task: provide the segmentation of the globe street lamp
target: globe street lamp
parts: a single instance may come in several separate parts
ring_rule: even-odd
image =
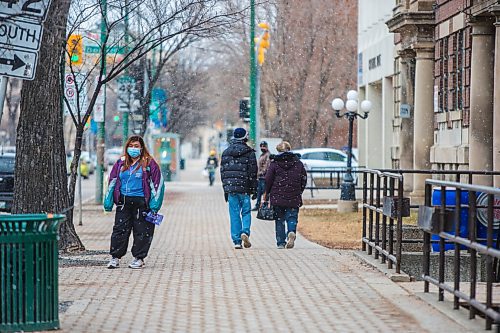
[[[351,207],[351,209],[357,211],[357,205],[356,201],[354,180],[352,173],[352,149],[353,123],[356,118],[366,119],[368,116],[372,106],[371,102],[367,100],[362,101],[360,105],[358,105],[358,92],[354,90],[350,90],[347,94],[347,101],[345,102],[339,98],[335,98],[332,102],[332,107],[335,111],[336,118],[345,118],[349,120],[348,145],[348,150],[347,169],[341,185],[341,195],[339,205],[339,211],[343,209],[340,208],[342,200],[347,202],[345,207]],[[342,114],[340,112],[345,106],[346,112]],[[358,107],[364,114],[358,113]],[[347,208],[345,211],[349,211]]]

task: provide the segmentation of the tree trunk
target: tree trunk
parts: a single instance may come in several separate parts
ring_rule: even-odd
[[[66,0],[53,0],[47,18],[39,56],[40,61],[38,65],[35,80],[24,82],[21,94],[21,109],[17,133],[15,184],[13,213],[65,213],[67,218],[60,228],[59,248],[63,251],[83,250],[84,248],[74,228],[72,216],[72,210],[69,206],[63,127],[63,117],[60,98],[62,94],[60,83],[60,62],[66,42],[65,35],[65,30],[70,2]]]
[[[69,199],[68,200],[69,206],[74,207],[75,197],[76,184],[79,170],[78,169],[79,162],[80,160],[83,140],[84,124],[83,122],[76,127],[76,136],[74,148],[73,157],[70,167],[70,176],[68,190]],[[73,208],[71,210],[73,213]]]

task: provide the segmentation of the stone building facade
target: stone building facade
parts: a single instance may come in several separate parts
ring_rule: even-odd
[[[359,100],[369,99],[372,103],[372,111],[367,120],[357,119],[358,131],[359,165],[375,168],[392,168],[391,149],[393,140],[392,125],[394,114],[394,93],[393,82],[394,68],[393,64],[394,60],[394,38],[385,23],[392,15],[392,11],[395,5],[395,0],[374,1],[370,0],[358,0],[358,82]]]
[[[393,16],[386,24],[395,35],[395,74],[393,78],[395,118],[393,122],[394,144],[391,154],[394,167],[403,169],[474,170],[500,170],[500,94],[493,91],[500,91],[500,0],[397,0]],[[411,186],[414,194],[421,195],[426,175],[415,175]],[[476,177],[474,182],[479,184],[500,186],[500,177]]]

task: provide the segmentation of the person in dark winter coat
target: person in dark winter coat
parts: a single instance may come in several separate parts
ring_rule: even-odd
[[[258,177],[257,196],[257,200],[255,206],[252,210],[257,211],[261,204],[261,199],[263,194],[265,190],[265,179],[266,173],[270,163],[270,153],[268,148],[268,144],[265,140],[260,143],[260,148],[262,153],[258,160]]]
[[[290,153],[291,147],[288,142],[284,141],[276,147],[280,154],[276,155],[271,155],[271,163],[266,174],[266,190],[263,201],[266,202],[269,200],[274,209],[276,238],[278,248],[293,248],[295,242],[299,208],[302,204],[302,194],[306,186],[307,180],[307,174],[304,166],[300,159],[300,154]],[[285,221],[287,226],[285,231]]]
[[[247,248],[252,247],[250,242],[251,212],[251,194],[255,200],[257,187],[257,162],[254,150],[245,143],[248,141],[248,132],[243,128],[236,128],[233,133],[233,137],[228,148],[223,153],[221,159],[220,169],[225,198],[229,205],[229,211],[231,226],[231,234],[232,240],[236,249]]]

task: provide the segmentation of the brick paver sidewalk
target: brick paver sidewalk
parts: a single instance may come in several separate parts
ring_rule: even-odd
[[[274,224],[253,219],[251,249],[234,250],[230,240],[227,207],[223,199],[220,183],[211,188],[202,178],[199,171],[183,173],[184,181],[167,184],[168,195],[163,211],[166,220],[156,231],[151,251],[143,270],[133,270],[126,267],[131,258],[129,253],[122,261],[121,269],[109,270],[105,267],[113,218],[113,214],[104,215],[98,208],[86,207],[84,225],[77,228],[90,254],[63,259],[64,266],[60,268],[61,325],[64,332],[342,332],[466,332],[463,328],[452,322],[377,272],[359,263],[350,252],[329,250],[307,241],[300,236],[293,250],[275,249]]]

